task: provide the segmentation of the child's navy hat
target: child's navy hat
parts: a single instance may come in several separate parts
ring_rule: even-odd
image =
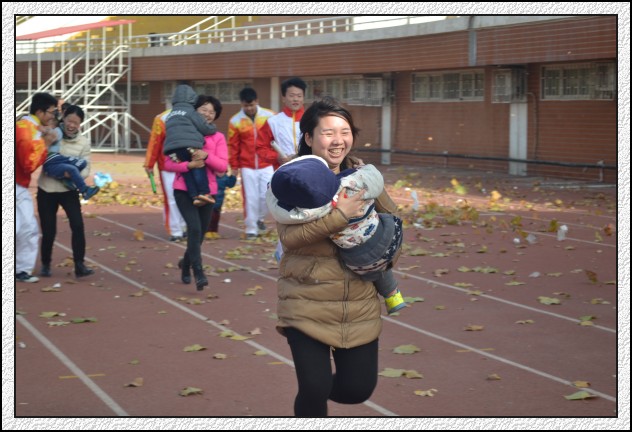
[[[340,186],[340,181],[337,177],[329,168],[325,160],[317,156],[309,155],[296,158],[281,166],[273,175],[271,181],[271,189],[278,202],[279,206],[289,211],[296,207],[311,209],[321,207],[332,201]]]

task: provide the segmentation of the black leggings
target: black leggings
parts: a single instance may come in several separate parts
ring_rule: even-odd
[[[187,192],[175,189],[174,192],[174,197],[179,210],[187,226],[187,248],[184,257],[184,265],[189,265],[193,267],[202,266],[201,251],[201,246],[204,240],[204,236],[211,219],[211,211],[213,206],[209,204],[200,207],[194,206],[191,198]]]
[[[378,361],[378,339],[367,344],[348,349],[336,348],[333,352],[336,374],[332,373],[330,357],[331,347],[316,340],[293,328],[284,328],[292,353],[299,387],[294,406],[295,416],[314,417],[327,416],[327,403],[329,399],[335,402],[345,404],[357,404],[368,400],[377,385]]]
[[[37,201],[38,211],[42,235],[40,259],[43,265],[51,265],[53,247],[56,235],[57,221],[57,213],[60,205],[64,210],[68,218],[71,231],[71,241],[74,263],[83,263],[84,261],[86,246],[86,241],[78,191],[73,191],[49,193],[38,187],[36,200]]]

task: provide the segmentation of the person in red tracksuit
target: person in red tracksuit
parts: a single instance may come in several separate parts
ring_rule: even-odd
[[[228,128],[228,142],[229,164],[236,175],[241,175],[242,193],[246,239],[256,238],[261,231],[265,231],[264,219],[268,212],[265,199],[267,187],[274,170],[271,162],[261,160],[256,153],[256,141],[261,129],[270,117],[274,116],[274,111],[258,106],[258,99],[256,91],[252,88],[243,88],[239,94],[242,108],[239,112],[231,117]]]
[[[163,147],[166,135],[165,119],[171,110],[169,109],[157,115],[154,119],[143,166],[148,174],[153,173],[156,164],[161,181],[161,188],[163,193],[164,199],[163,219],[170,241],[181,241],[186,235],[186,224],[176,204],[173,189],[173,184],[175,177],[175,173],[164,170],[164,162]]]
[[[292,158],[298,151],[298,145],[301,137],[300,122],[304,112],[304,100],[306,84],[301,78],[293,77],[283,82],[281,86],[282,99],[284,106],[281,112],[269,118],[258,133],[256,143],[256,152],[261,160],[273,164],[275,169]]]

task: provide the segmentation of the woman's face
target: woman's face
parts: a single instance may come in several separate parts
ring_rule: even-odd
[[[79,132],[81,124],[81,119],[77,114],[71,113],[64,117],[64,129],[68,135],[73,135]]]
[[[351,128],[348,122],[344,119],[334,115],[330,115],[320,119],[318,126],[314,129],[313,136],[306,134],[305,139],[307,145],[311,147],[313,155],[319,156],[323,158],[334,172],[339,172],[339,167],[343,160],[350,151],[353,144],[353,136]]]
[[[197,108],[197,112],[201,114],[206,120],[209,124],[213,122],[216,114],[215,111],[213,104],[207,102],[207,103],[204,104]]]

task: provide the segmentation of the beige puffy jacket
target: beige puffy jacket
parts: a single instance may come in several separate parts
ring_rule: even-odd
[[[373,283],[361,280],[358,276],[344,267],[338,257],[337,248],[329,238],[332,234],[341,231],[348,223],[347,218],[340,210],[334,209],[331,213],[320,219],[309,223],[294,225],[276,224],[285,251],[280,266],[280,277],[278,281],[278,320],[277,328],[282,335],[284,327],[292,327],[323,343],[336,348],[353,348],[370,342],[378,338],[381,331],[381,303]],[[384,213],[395,213],[397,207],[385,190],[376,201],[376,211]]]
[[[86,179],[90,172],[90,156],[91,148],[88,139],[84,136],[80,134],[73,138],[63,138],[61,141],[60,150],[60,154],[70,157],[75,157],[87,160],[88,164],[81,172],[82,177]],[[38,179],[38,187],[49,193],[68,192],[68,189],[64,186],[62,182],[45,174],[42,170]]]

